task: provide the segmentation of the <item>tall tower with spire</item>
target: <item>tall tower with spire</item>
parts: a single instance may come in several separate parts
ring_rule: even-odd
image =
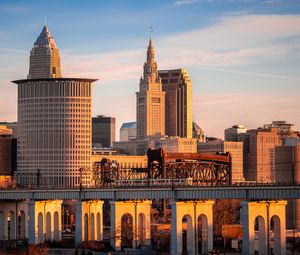
[[[63,75],[61,75],[60,59],[59,50],[56,46],[55,42],[48,29],[45,24],[42,31],[36,40],[32,49],[30,53],[30,65],[29,70],[28,79],[54,78],[59,78]]]
[[[12,81],[18,85],[18,149],[17,170],[15,173],[15,178],[18,184],[25,186],[56,187],[74,187],[87,186],[91,185],[92,172],[91,169],[91,144],[92,138],[91,119],[91,86],[95,79],[71,78],[61,77],[59,52],[53,39],[45,25],[43,30],[36,40],[30,54],[30,65],[28,79]]]
[[[150,136],[163,136],[165,133],[165,93],[162,89],[162,84],[158,72],[157,64],[154,58],[154,49],[152,43],[152,39],[150,35],[150,38],[147,53],[147,59],[144,65],[143,75],[140,80],[139,90],[136,94],[137,98],[137,138],[140,140],[144,139]]]

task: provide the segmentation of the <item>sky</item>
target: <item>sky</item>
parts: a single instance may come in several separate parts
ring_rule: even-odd
[[[156,59],[159,69],[186,68],[190,76],[193,88],[193,118],[208,136],[223,137],[224,129],[236,124],[243,124],[249,128],[255,128],[276,120],[283,120],[295,124],[294,129],[300,131],[300,0],[153,0],[149,1],[131,0],[91,0],[87,1],[71,0],[34,1],[30,0],[0,0],[0,121],[17,121],[17,87],[10,81],[27,77],[29,65],[29,52],[46,21],[48,27],[60,51],[63,77],[86,77],[99,79],[93,86],[93,116],[104,115],[115,117],[117,124],[116,133],[118,138],[120,124],[136,120],[136,97],[146,55],[151,25],[154,29],[152,36]]]

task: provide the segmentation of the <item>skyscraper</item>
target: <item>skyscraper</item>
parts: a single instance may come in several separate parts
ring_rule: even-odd
[[[55,42],[53,38],[48,30],[47,26],[44,26],[42,31],[35,42],[33,47],[30,53],[30,65],[29,70],[28,79],[47,78],[59,78],[63,75],[61,75],[60,59],[59,50],[56,46]]]
[[[99,144],[103,147],[109,148],[112,147],[113,143],[115,140],[115,118],[102,115],[98,115],[100,116],[94,117],[92,119],[92,142],[93,146]]]
[[[38,183],[42,186],[69,187],[78,187],[81,182],[84,185],[89,185],[91,177],[90,167],[91,147],[91,85],[94,79],[69,78],[61,78],[59,53],[56,47],[54,40],[50,34],[47,27],[44,27],[31,52],[30,61],[30,67],[28,79],[12,81],[18,85],[18,167],[16,175],[16,179],[19,184],[26,185],[33,185]]]
[[[136,93],[137,99],[136,103],[137,105],[137,137],[140,141],[150,136],[163,136],[165,133],[165,93],[162,89],[162,85],[161,80],[158,74],[158,70],[157,65],[154,58],[154,49],[152,45],[152,40],[150,36],[149,44],[147,52],[147,59],[144,65],[143,77],[140,78],[139,92]]]
[[[174,70],[160,70],[159,75],[162,81],[162,85],[163,89],[166,93],[165,114],[165,131],[166,135],[187,138],[193,138],[192,110],[192,85],[188,74],[185,69],[176,69]]]

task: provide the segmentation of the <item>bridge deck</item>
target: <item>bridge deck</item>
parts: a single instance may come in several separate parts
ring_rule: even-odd
[[[170,187],[147,187],[111,188],[100,189],[96,188],[84,189],[80,191],[79,189],[24,189],[0,190],[0,200],[23,200],[27,199],[34,200],[47,200],[60,199],[64,200],[71,199],[84,199],[88,200],[93,199],[126,200],[139,199],[172,199],[185,200],[218,199],[233,199],[256,200],[298,199],[300,199],[300,185],[287,185],[283,186],[273,185],[266,185],[256,186],[205,186],[194,186],[178,187],[174,188]]]

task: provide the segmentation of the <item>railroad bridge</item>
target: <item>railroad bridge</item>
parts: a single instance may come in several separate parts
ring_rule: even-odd
[[[172,221],[171,238],[171,254],[182,254],[183,243],[182,226],[183,218],[186,222],[187,250],[189,254],[195,254],[206,253],[213,249],[213,207],[215,199],[241,199],[242,211],[243,243],[243,254],[255,254],[254,240],[255,222],[258,222],[259,228],[258,253],[263,254],[268,254],[271,223],[273,221],[274,245],[274,254],[286,254],[286,220],[285,209],[287,199],[300,199],[300,186],[295,184],[283,185],[268,184],[246,185],[231,185],[230,180],[230,157],[226,155],[215,155],[218,160],[214,160],[194,155],[190,156],[181,154],[165,156],[157,151],[149,154],[149,164],[147,173],[147,179],[170,180],[174,181],[184,178],[199,177],[204,165],[208,171],[213,171],[214,175],[204,175],[209,177],[201,182],[197,179],[188,185],[160,185],[154,182],[154,186],[149,185],[135,186],[111,186],[89,188],[81,187],[77,189],[44,189],[46,188],[0,190],[0,240],[23,238],[28,239],[30,244],[42,243],[46,240],[61,240],[62,223],[61,218],[61,205],[64,200],[75,200],[75,241],[78,246],[82,241],[95,240],[103,240],[103,200],[110,200],[111,216],[110,240],[112,247],[116,250],[120,250],[122,245],[123,225],[129,222],[132,234],[132,248],[141,245],[150,245],[151,232],[150,227],[150,212],[153,199],[170,199]],[[180,171],[176,168],[176,164],[182,164]],[[198,244],[199,238],[201,242],[200,251]],[[195,171],[200,172],[195,175]]]

